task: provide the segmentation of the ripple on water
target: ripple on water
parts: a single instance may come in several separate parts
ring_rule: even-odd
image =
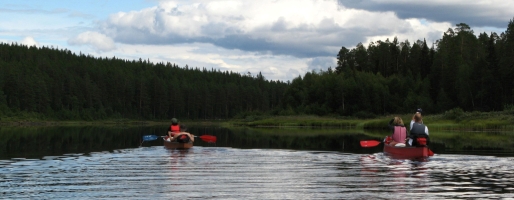
[[[336,152],[250,149],[240,149],[220,147],[195,147],[189,150],[167,150],[160,147],[142,147],[84,154],[78,153],[59,156],[46,156],[41,159],[14,158],[9,160],[0,160],[0,189],[4,198],[12,199],[27,198],[55,199],[53,198],[76,199],[106,198],[113,199],[176,199],[180,198],[221,199],[374,199],[379,198],[394,199],[415,198],[429,199],[452,198],[513,198],[514,172],[512,165],[512,158],[503,158],[488,156],[438,155],[426,162],[392,159],[380,153],[372,154],[356,154]]]

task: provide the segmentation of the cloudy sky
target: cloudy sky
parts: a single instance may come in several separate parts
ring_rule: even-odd
[[[396,36],[401,41],[413,42],[425,39],[430,43],[441,38],[443,32],[461,22],[469,25],[475,34],[496,32],[500,33],[505,31],[510,20],[514,19],[514,1],[508,0],[334,0],[45,0],[1,0],[0,5],[0,42],[8,43],[15,42],[30,45],[45,46],[71,50],[76,53],[90,54],[96,57],[115,57],[131,60],[148,59],[152,62],[167,62],[174,63],[181,67],[185,66],[212,69],[216,69],[254,75],[261,72],[267,80],[287,81],[313,70],[318,71],[336,67],[336,56],[341,47],[352,48],[359,43],[367,44],[372,41],[392,39]]]

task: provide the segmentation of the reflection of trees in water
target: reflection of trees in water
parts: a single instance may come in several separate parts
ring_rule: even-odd
[[[514,155],[514,139],[510,131],[500,131],[496,130],[494,131],[441,131],[430,133],[431,137],[431,141],[436,141],[437,143],[442,145],[444,152],[472,154],[479,155]]]
[[[155,135],[160,136],[166,134],[167,126],[145,126],[139,127],[109,126],[103,127],[93,126],[77,127],[0,127],[0,158],[24,157],[29,158],[35,158],[47,155],[61,155],[65,153],[85,153],[95,151],[106,151],[115,149],[134,148],[141,144],[143,135]],[[373,153],[382,151],[382,145],[372,148],[364,148],[360,146],[360,140],[382,140],[384,136],[390,134],[389,131],[372,131],[352,130],[337,128],[309,128],[293,127],[251,128],[239,127],[225,128],[213,126],[189,126],[188,131],[198,136],[206,134],[217,136],[217,142],[213,144],[206,143],[200,140],[195,141],[195,146],[211,146],[242,148],[270,148],[307,150],[340,151],[356,153]],[[431,133],[431,149],[436,153],[454,152],[459,151],[472,154],[474,151],[478,154],[495,155],[495,150],[510,151],[510,155],[514,154],[514,138],[507,134],[502,134],[482,132],[435,132]],[[158,139],[154,141],[145,141],[142,146],[163,146],[162,140]]]
[[[277,148],[288,149],[342,151],[346,152],[359,153],[381,152],[383,147],[382,145],[372,148],[362,148],[359,143],[362,140],[375,140],[382,141],[383,137],[391,133],[387,130],[378,131],[374,130],[352,130],[332,128],[325,129],[317,128],[244,128],[237,127],[235,128],[225,129],[219,128],[209,132],[216,134],[218,139],[217,146],[227,146],[239,148]],[[498,134],[486,132],[441,132],[433,131],[431,134],[431,141],[430,148],[437,154],[448,152],[463,152],[469,154],[502,155],[508,154],[514,156],[514,138],[506,134]],[[489,151],[482,151],[485,149]]]
[[[356,131],[352,132],[342,133],[342,130],[336,129],[312,129],[300,128],[296,129],[258,128],[237,128],[233,129],[229,129],[219,130],[216,134],[218,139],[217,146],[228,146],[238,148],[269,148],[286,149],[309,150],[339,151],[354,152],[374,152],[378,150],[375,148],[364,148],[360,147],[359,140],[369,139],[370,137]]]
[[[0,149],[0,158],[22,157],[31,158],[35,158],[47,155],[61,155],[65,153],[85,153],[95,151],[102,151],[133,147],[137,147],[141,140],[141,131],[136,128],[102,127],[10,127],[5,127],[0,129],[0,146],[4,147]]]

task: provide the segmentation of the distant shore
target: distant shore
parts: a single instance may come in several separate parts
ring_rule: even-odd
[[[258,117],[230,121],[230,124],[240,126],[262,127],[277,126],[300,126],[323,127],[350,127],[366,129],[388,129],[387,125],[390,119],[396,116],[400,116],[407,127],[412,119],[413,114],[392,114],[370,119],[361,119],[345,117],[329,117],[307,116],[280,116]],[[514,130],[514,112],[510,111],[492,112],[462,112],[458,110],[444,113],[445,114],[428,115],[423,117],[423,122],[433,130]]]
[[[265,127],[295,127],[299,126],[310,127],[335,127],[346,128],[369,129],[385,129],[390,119],[395,116],[400,116],[403,120],[405,125],[408,126],[413,114],[391,114],[386,116],[382,116],[370,119],[361,119],[350,117],[324,117],[308,115],[280,116],[248,116],[243,119],[215,120],[185,120],[181,122],[187,125],[209,125],[232,126]],[[490,112],[462,112],[458,111],[447,112],[443,114],[430,115],[424,116],[424,122],[433,130],[441,129],[456,130],[514,130],[514,112],[510,111]],[[114,120],[90,121],[55,121],[33,120],[9,120],[0,121],[0,126],[121,126],[143,126],[166,125],[170,124],[169,120],[155,121],[136,120],[126,119],[112,119]]]

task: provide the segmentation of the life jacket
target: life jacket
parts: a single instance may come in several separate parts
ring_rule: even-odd
[[[409,134],[414,135],[426,135],[425,131],[425,127],[427,127],[423,124],[419,123],[413,123],[413,127],[411,129],[411,133]]]
[[[410,136],[413,140],[413,146],[424,146],[428,145],[429,141],[429,137],[425,131],[426,127],[424,124],[418,123],[413,123],[412,128],[410,134]]]
[[[180,127],[177,123],[177,125],[171,125],[170,128],[173,133],[179,133],[180,131]]]
[[[395,125],[394,130],[392,137],[395,142],[400,143],[404,143],[407,136],[407,132],[405,127],[403,126],[396,126]]]
[[[180,143],[186,143],[190,141],[190,139],[188,135],[184,134],[178,136],[177,137],[176,141]]]

